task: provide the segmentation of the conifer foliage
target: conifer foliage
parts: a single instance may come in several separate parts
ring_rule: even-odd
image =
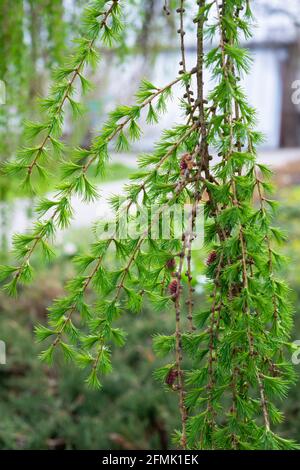
[[[75,80],[79,80],[84,91],[90,87],[83,73],[85,65],[98,61],[96,44],[99,40],[110,46],[117,42],[123,26],[122,1],[94,0],[86,10],[84,34],[66,65],[58,69],[50,95],[43,103],[49,115],[45,123],[27,123],[29,139],[35,143],[21,150],[17,159],[7,164],[7,172],[21,174],[29,186],[34,175],[43,175],[49,159],[56,158],[61,177],[54,199],[41,199],[37,209],[39,218],[31,232],[14,236],[14,249],[19,262],[14,266],[1,266],[1,280],[8,279],[5,287],[11,295],[16,293],[18,283],[29,282],[33,274],[31,260],[37,249],[42,249],[46,259],[54,255],[51,243],[57,229],[70,225],[73,212],[71,198],[75,193],[87,202],[100,197],[90,180],[90,174],[104,171],[112,141],[118,151],[128,150],[131,143],[141,137],[140,117],[145,110],[148,124],[157,122],[161,113],[165,112],[174,86],[180,84],[183,90],[180,104],[185,116],[183,122],[165,131],[151,154],[139,157],[139,170],[121,198],[112,198],[111,203],[116,213],[117,227],[104,239],[100,236],[91,247],[90,252],[74,258],[79,274],[66,286],[67,296],[54,301],[49,313],[49,326],[36,326],[37,340],[50,342],[41,356],[44,361],[51,362],[55,351],[60,348],[66,357],[87,370],[87,384],[101,388],[101,376],[112,371],[111,356],[114,346],[125,347],[126,333],[118,327],[118,318],[129,312],[139,313],[146,298],[158,310],[174,317],[174,334],[154,336],[154,349],[159,356],[166,357],[169,363],[155,372],[156,378],[173,393],[178,393],[180,427],[173,436],[177,446],[183,449],[295,449],[297,444],[276,434],[271,429],[284,418],[274,403],[286,397],[290,385],[295,379],[293,369],[285,358],[290,345],[289,336],[292,323],[292,314],[288,299],[288,287],[276,276],[283,259],[275,248],[284,238],[281,232],[271,224],[276,203],[270,198],[269,168],[256,162],[256,147],[263,137],[255,130],[255,112],[248,103],[240,83],[241,74],[248,73],[251,60],[247,50],[240,46],[240,41],[251,36],[252,14],[248,0],[199,1],[189,2],[178,0],[176,12],[168,8],[168,12],[177,16],[181,59],[178,77],[160,89],[148,81],[143,81],[136,94],[136,103],[132,106],[120,106],[114,110],[88,150],[78,148],[67,161],[63,144],[60,139],[64,117],[64,108],[68,103],[76,116],[81,110],[73,96]],[[151,223],[147,220],[137,238],[119,239],[117,235],[122,216],[133,217],[131,210],[140,206],[156,209],[156,219],[174,203],[190,205],[189,222],[181,239],[160,240],[151,238]],[[200,312],[194,308],[194,283],[193,244],[198,235],[195,230],[199,206],[205,207],[205,243],[209,253],[206,264],[207,290],[207,306]],[[197,53],[195,68],[187,70],[185,48],[185,30],[190,8],[194,15],[193,26]],[[204,72],[209,68],[215,83],[208,96],[204,95]],[[114,253],[117,260],[115,269],[111,270],[111,257]],[[212,41],[212,46],[204,53],[204,40]],[[87,303],[87,291],[95,293],[91,304]],[[218,155],[217,162],[212,163],[213,153]],[[186,291],[186,309],[184,305],[183,287]]]

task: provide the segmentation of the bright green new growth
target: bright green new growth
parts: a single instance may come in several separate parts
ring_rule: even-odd
[[[198,10],[194,19],[195,39],[197,46],[197,65],[192,71],[186,71],[184,27],[187,6],[183,0],[178,2],[181,67],[178,78],[161,89],[144,80],[138,92],[136,105],[118,107],[111,115],[89,150],[77,149],[68,162],[64,158],[64,147],[60,140],[65,102],[69,102],[75,115],[79,113],[79,104],[73,99],[74,81],[79,78],[84,89],[89,86],[83,74],[83,66],[96,62],[95,43],[99,37],[108,45],[117,40],[122,26],[121,1],[96,0],[87,10],[84,30],[87,36],[80,39],[78,47],[67,66],[59,69],[49,98],[43,101],[49,117],[45,123],[28,123],[28,133],[31,138],[41,137],[40,144],[22,149],[17,160],[7,165],[8,172],[21,172],[29,184],[34,172],[42,174],[52,148],[61,168],[61,180],[54,200],[43,199],[38,206],[39,220],[30,234],[14,236],[14,249],[20,262],[16,267],[2,266],[1,279],[11,278],[5,288],[13,295],[19,282],[24,283],[32,278],[31,257],[40,246],[48,259],[53,253],[50,243],[58,227],[65,228],[72,220],[71,196],[78,193],[86,202],[99,197],[89,178],[90,172],[104,171],[109,153],[108,143],[114,139],[116,150],[128,150],[131,141],[138,140],[142,132],[138,123],[143,108],[147,109],[147,123],[157,122],[160,113],[165,111],[173,86],[181,82],[186,92],[180,103],[186,114],[186,121],[165,132],[152,154],[142,155],[139,160],[140,170],[126,189],[126,196],[111,200],[117,219],[141,202],[148,208],[158,207],[157,217],[174,203],[191,205],[190,223],[181,240],[153,240],[150,235],[151,225],[145,228],[136,240],[119,240],[115,232],[106,240],[96,240],[89,253],[77,257],[78,276],[68,284],[66,297],[56,300],[49,311],[49,327],[37,326],[37,340],[50,340],[50,345],[42,354],[42,359],[51,363],[55,349],[60,347],[66,357],[87,370],[89,385],[101,387],[101,376],[111,371],[111,350],[126,343],[126,333],[118,327],[117,319],[128,311],[138,313],[146,297],[158,311],[174,312],[174,334],[169,336],[162,334],[154,337],[154,348],[159,356],[173,357],[172,362],[156,372],[156,377],[169,386],[171,393],[178,392],[181,427],[175,434],[176,445],[185,449],[295,449],[296,444],[275,434],[271,427],[284,419],[273,401],[286,396],[289,386],[295,379],[293,369],[284,358],[290,347],[289,338],[292,321],[291,309],[287,298],[288,288],[275,274],[283,261],[273,245],[284,240],[281,232],[270,224],[275,202],[268,197],[271,188],[268,179],[270,172],[265,166],[257,163],[255,147],[262,138],[254,129],[255,111],[249,106],[239,83],[241,74],[249,70],[249,55],[240,45],[241,38],[250,36],[249,25],[252,19],[249,2],[245,0],[224,0],[219,7],[217,0],[193,2]],[[195,221],[199,204],[205,207],[205,241],[210,253],[207,261],[208,305],[202,312],[194,311],[193,267],[192,263]],[[205,65],[210,69],[216,84],[208,97],[204,97],[203,70]],[[204,55],[204,37],[216,39],[219,44]],[[114,252],[118,261],[115,271],[109,269],[106,258]],[[183,318],[183,284],[187,285],[187,318]],[[95,294],[93,304],[87,304],[86,293],[92,289]],[[212,166],[211,155],[215,149],[219,161]]]

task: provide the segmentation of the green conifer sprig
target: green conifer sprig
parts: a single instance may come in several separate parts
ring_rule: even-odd
[[[122,292],[122,290],[126,290],[131,308],[135,309],[136,305],[140,305],[141,293],[136,293],[125,286],[125,280],[130,274],[130,270],[132,266],[136,261],[137,256],[142,257],[141,250],[142,246],[147,239],[151,230],[152,225],[145,227],[145,230],[137,240],[133,240],[129,247],[118,240],[116,230],[109,239],[95,244],[92,248],[92,254],[83,256],[78,260],[80,270],[84,270],[94,263],[95,265],[90,274],[86,276],[79,275],[71,285],[72,295],[57,301],[58,309],[54,304],[54,310],[50,309],[50,323],[54,328],[53,334],[56,334],[56,339],[43,354],[42,357],[48,360],[52,358],[53,351],[56,346],[61,343],[61,336],[65,331],[65,327],[71,323],[71,317],[77,311],[81,312],[77,304],[83,302],[83,297],[90,284],[93,283],[96,290],[98,289],[106,295],[115,289],[116,291],[113,299],[105,304],[105,308],[109,308],[110,312],[109,319],[111,323],[117,314],[117,303]],[[184,128],[179,128],[176,133],[177,140],[169,147],[166,153],[162,153],[159,161],[152,171],[148,176],[147,180],[140,183],[129,190],[126,207],[118,208],[119,215],[123,213],[127,214],[131,206],[136,203],[138,194],[145,190],[163,163],[174,154],[179,146],[186,142],[188,135]],[[111,280],[108,272],[102,265],[103,257],[104,253],[114,241],[117,252],[123,256],[129,253],[131,254],[125,267],[115,273],[111,273]],[[150,223],[154,224],[161,213],[178,198],[189,181],[185,176],[176,186],[174,195],[171,200],[165,197],[165,202],[158,210],[156,216]],[[92,374],[87,381],[90,383],[95,383],[96,379],[95,373],[98,372],[99,354],[97,354],[93,364]],[[104,324],[109,330],[109,339],[111,327],[107,322],[108,321],[101,318],[100,323],[101,329]],[[93,317],[92,312],[88,312],[89,308],[87,306],[83,314],[89,318]],[[164,299],[159,296],[155,300],[162,302]],[[101,336],[100,352],[102,351],[103,345]],[[188,131],[193,132],[193,127]],[[82,354],[79,355],[80,359],[82,359]],[[163,259],[165,264],[165,256]]]
[[[123,139],[127,139],[124,134],[124,128],[129,124],[129,137],[133,140],[140,136],[140,128],[136,122],[144,108],[150,107],[158,120],[160,106],[154,111],[153,102],[162,96],[164,100],[169,98],[172,87],[180,82],[189,80],[193,71],[181,76],[162,88],[158,88],[144,80],[137,94],[139,104],[132,106],[121,106],[111,113],[110,118],[104,126],[101,136],[95,138],[91,146],[91,150],[76,149],[75,161],[62,161],[60,165],[63,183],[58,185],[56,197],[52,199],[43,198],[37,205],[36,211],[40,218],[39,222],[35,224],[34,228],[30,234],[14,236],[13,245],[16,256],[23,261],[16,269],[8,270],[8,266],[2,267],[3,279],[5,272],[14,274],[12,279],[6,286],[9,293],[15,295],[18,282],[27,282],[34,276],[30,260],[37,247],[41,247],[46,260],[52,257],[54,253],[49,243],[54,237],[57,228],[65,228],[70,224],[73,213],[71,202],[71,196],[77,193],[86,203],[98,197],[97,190],[89,180],[87,173],[92,164],[98,159],[96,173],[100,167],[104,169],[108,156],[108,145],[117,135],[122,133]],[[169,156],[168,152],[156,167],[156,172]],[[133,123],[138,132],[133,134]],[[48,211],[52,211],[51,215],[47,217]],[[183,139],[188,134],[184,134]]]
[[[122,24],[120,19],[121,13],[119,1],[95,0],[85,9],[84,20],[84,34],[77,42],[76,48],[66,65],[59,67],[54,74],[54,82],[50,91],[49,97],[42,101],[42,106],[47,112],[47,120],[43,123],[26,121],[26,134],[31,139],[41,136],[40,143],[33,147],[26,147],[20,150],[16,160],[6,164],[6,171],[10,174],[25,174],[24,182],[29,189],[34,191],[31,181],[32,172],[36,168],[40,175],[45,173],[45,168],[43,163],[49,155],[50,146],[57,155],[64,151],[64,145],[59,139],[62,133],[64,118],[64,106],[68,102],[75,116],[81,113],[80,104],[73,97],[75,90],[75,82],[79,77],[84,92],[88,87],[88,82],[83,74],[84,66],[95,65],[100,57],[95,48],[95,43],[101,34],[102,41],[111,44],[112,40],[117,40]],[[106,10],[106,4],[109,4]]]
[[[274,247],[284,236],[270,224],[276,203],[269,196],[268,169],[256,162],[256,147],[261,141],[261,135],[255,131],[255,112],[248,103],[240,83],[240,76],[249,71],[249,54],[240,45],[240,36],[249,37],[252,16],[248,0],[197,1],[198,9],[193,22],[197,48],[197,66],[187,74],[185,60],[185,21],[188,4],[181,0],[178,4],[181,59],[179,75],[183,81],[185,94],[178,104],[187,114],[184,123],[165,131],[151,154],[142,155],[139,159],[139,168],[121,199],[112,198],[111,203],[116,215],[116,227],[106,240],[97,237],[89,252],[75,258],[78,274],[67,286],[67,295],[55,301],[49,312],[49,327],[37,326],[37,339],[52,341],[42,354],[42,359],[51,362],[56,345],[60,347],[65,357],[87,370],[89,386],[101,387],[101,377],[112,370],[111,356],[115,347],[124,347],[127,334],[119,328],[118,319],[126,313],[139,313],[146,298],[161,315],[173,314],[174,334],[160,332],[154,336],[154,351],[161,357],[166,357],[168,363],[154,374],[173,393],[178,393],[179,429],[175,432],[174,440],[181,449],[297,449],[297,444],[276,434],[272,427],[284,419],[274,402],[285,397],[295,378],[293,368],[285,359],[292,323],[292,314],[286,285],[277,277],[283,260]],[[141,108],[148,106],[148,122],[155,122],[166,107],[172,84],[160,90],[148,81],[144,81],[137,95],[137,105],[133,107],[119,107],[112,113],[89,151],[79,151],[77,160],[63,163],[63,177],[71,181],[97,162],[97,171],[102,171],[107,160],[108,142],[118,135],[116,146],[118,150],[127,150],[130,141],[139,138],[141,132],[138,124]],[[195,224],[199,205],[204,205],[205,223],[205,244],[209,254],[206,261],[207,303],[203,310],[195,309],[193,242],[198,235]],[[179,239],[174,236],[175,230],[171,225],[169,239],[154,238],[152,230],[162,214],[174,204],[190,204],[188,223]],[[133,209],[155,211],[154,219],[142,221],[138,237],[122,239],[118,235],[124,213],[130,222],[134,220]],[[21,271],[22,282],[28,282],[32,275],[28,257],[37,239],[31,234],[15,238],[16,253],[25,263]],[[69,188],[68,184],[61,186],[59,200],[66,206],[58,222],[62,227],[68,223],[72,211],[67,196]],[[214,79],[214,85],[208,96],[204,96],[204,64],[209,68]],[[54,233],[56,224],[49,223],[44,226],[39,223],[36,228],[44,235],[39,239],[44,242]],[[58,201],[42,201],[40,212],[57,211]],[[1,271],[1,278],[16,277],[19,268],[4,266]],[[218,45],[205,53],[204,38],[217,39]],[[87,194],[89,189],[80,184],[71,191]],[[212,164],[212,152],[217,155],[217,162]],[[115,254],[116,264],[111,268],[111,259]],[[196,85],[191,80],[191,73],[196,75]],[[110,44],[110,33],[106,33],[106,42]],[[50,248],[46,244],[45,251],[51,256]],[[186,312],[183,305],[185,297],[187,301]]]
[[[214,57],[211,63],[212,54],[208,55],[207,62],[211,65],[218,61],[213,74],[219,80],[219,84],[211,94],[211,98],[223,114],[219,121],[219,129],[216,134],[209,136],[217,145],[222,162],[216,166],[216,174],[222,181],[225,192],[221,197],[222,188],[210,186],[209,192],[217,196],[217,202],[221,202],[225,195],[229,197],[229,203],[215,214],[214,231],[219,239],[220,246],[217,251],[216,260],[208,270],[215,283],[211,310],[209,351],[207,385],[196,400],[194,391],[189,392],[188,401],[191,410],[201,403],[201,413],[190,417],[188,424],[189,445],[198,447],[197,439],[200,439],[200,448],[260,448],[262,435],[265,439],[265,448],[281,448],[275,435],[270,430],[270,399],[266,381],[262,372],[264,361],[270,361],[270,355],[275,358],[279,349],[270,345],[276,341],[274,334],[271,341],[265,333],[269,319],[267,311],[272,312],[274,300],[272,294],[267,303],[258,298],[263,295],[261,274],[265,273],[262,266],[266,257],[266,263],[270,268],[270,238],[263,233],[255,240],[256,226],[258,214],[249,201],[256,185],[253,141],[259,138],[249,128],[253,123],[253,112],[245,101],[235,76],[239,73],[246,56],[242,51],[239,55],[238,40],[238,30],[244,28],[244,23],[239,22],[239,14],[243,9],[243,2],[227,2],[220,7],[215,1],[218,21],[215,30],[220,29],[220,50],[214,49]],[[260,426],[243,418],[238,406],[254,400],[248,393],[249,385],[245,389],[242,385],[243,381],[257,389],[264,425]],[[228,414],[227,425],[219,426],[218,416],[222,411],[220,398],[232,388],[232,405]],[[278,395],[287,384],[283,377],[276,377],[275,382],[279,384]],[[245,154],[244,162],[242,148],[249,138],[252,145],[247,145],[252,158]],[[262,258],[252,256],[259,243],[266,243],[267,247],[259,249]],[[295,444],[290,441],[285,441],[284,448],[292,448]],[[231,330],[220,329],[224,322],[231,326]],[[261,333],[264,341],[269,342],[268,346],[258,339]],[[218,297],[218,317],[215,321],[217,299]],[[266,218],[266,213],[260,208],[261,217]],[[202,387],[203,379],[201,375],[201,381],[194,385]],[[202,404],[207,393],[207,406]],[[223,230],[218,235],[218,223]],[[246,345],[245,351],[242,345],[242,340]],[[242,367],[242,356],[246,362]],[[223,314],[231,316],[226,320]],[[252,409],[251,418],[256,414]],[[226,268],[224,264],[224,254],[226,258]],[[283,325],[287,319],[282,318]],[[237,284],[241,284],[237,292]],[[273,277],[269,270],[268,276]]]

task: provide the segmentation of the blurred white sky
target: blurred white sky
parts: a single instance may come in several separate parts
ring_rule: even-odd
[[[257,20],[257,27],[254,32],[254,37],[256,41],[267,40],[278,41],[282,42],[293,40],[296,34],[296,28],[300,26],[300,0],[253,0],[253,10]]]
[[[129,58],[124,66],[111,63],[106,64],[106,73],[104,78],[99,72],[99,81],[94,97],[92,123],[98,130],[102,120],[113,107],[118,103],[131,104],[138,81],[145,77],[151,80],[157,85],[162,86],[170,81],[177,75],[179,58],[176,49],[178,45],[178,37],[169,45],[175,49],[173,53],[159,53],[154,63],[145,64],[142,57],[136,56]],[[253,64],[250,75],[245,78],[243,84],[250,102],[258,111],[258,127],[266,136],[266,148],[278,148],[280,135],[282,96],[282,65],[286,57],[286,52],[283,47],[271,50],[267,47],[263,49],[254,47],[251,51],[253,58]],[[253,30],[253,43],[261,45],[273,43],[279,45],[294,41],[297,34],[300,38],[300,0],[250,0],[256,21],[256,26]],[[175,99],[170,107],[172,111],[162,118],[157,128],[150,128],[146,126],[141,148],[136,144],[137,150],[147,150],[152,147],[153,141],[157,139],[161,130],[172,125],[172,122],[181,122],[181,112]],[[188,68],[193,67],[195,60],[195,51],[194,24],[186,20],[186,43],[189,48],[188,55]],[[140,21],[132,13],[132,7],[126,21]],[[76,0],[64,0],[71,10],[76,4]],[[158,0],[158,22],[164,18],[162,11],[159,18],[160,10]],[[186,0],[186,4],[197,6],[195,0]],[[166,45],[167,38],[162,37],[159,42]],[[211,88],[212,83],[207,79],[207,88]],[[114,81],[117,72],[119,81]],[[179,20],[174,11],[175,21]],[[165,1],[160,0],[162,8]],[[129,3],[124,0],[124,5]],[[212,15],[216,14],[214,9]]]
[[[251,0],[252,7],[257,20],[258,26],[254,33],[255,40],[267,40],[271,39],[280,41],[293,39],[295,35],[295,25],[300,26],[300,0]],[[76,0],[64,0],[65,4],[70,10],[75,7],[76,9]],[[160,0],[163,8],[164,1]],[[187,0],[187,4],[192,2]],[[124,0],[124,4],[126,5],[126,0]]]

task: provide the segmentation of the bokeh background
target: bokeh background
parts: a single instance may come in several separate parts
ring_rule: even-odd
[[[35,343],[33,331],[35,323],[46,321],[47,309],[52,299],[62,295],[65,282],[73,275],[72,257],[85,248],[93,236],[89,227],[107,208],[106,197],[119,192],[135,169],[137,153],[151,151],[162,130],[181,120],[181,113],[176,95],[181,96],[178,88],[167,112],[158,125],[146,127],[143,137],[130,154],[115,154],[112,148],[110,162],[105,177],[98,181],[102,196],[101,202],[87,206],[76,200],[74,222],[71,228],[59,234],[56,244],[57,258],[46,266],[38,254],[34,261],[38,273],[32,285],[23,289],[17,300],[0,293],[0,339],[7,344],[7,364],[0,367],[0,449],[166,449],[171,447],[171,431],[177,424],[177,397],[163,389],[155,382],[152,373],[159,363],[153,354],[151,337],[153,333],[171,328],[172,319],[163,312],[155,312],[146,305],[141,315],[132,315],[122,321],[130,336],[126,348],[114,354],[115,372],[105,380],[103,392],[90,391],[84,385],[84,375],[58,358],[53,367],[42,365],[37,358],[40,347]],[[300,0],[252,0],[253,10],[256,20],[253,37],[244,45],[250,49],[253,59],[251,71],[243,83],[251,104],[257,108],[258,127],[265,135],[265,141],[258,151],[260,161],[270,164],[274,171],[275,197],[282,203],[275,220],[286,232],[289,241],[281,248],[289,260],[282,274],[291,284],[291,299],[295,308],[294,339],[300,339],[300,322],[298,313],[300,305],[300,114],[300,65]],[[52,66],[63,62],[72,40],[80,30],[80,18],[85,1],[67,0],[0,0],[0,79],[6,83],[6,104],[0,107],[0,160],[4,161],[13,157],[23,138],[22,120],[39,116],[38,97],[47,94]],[[171,1],[171,16],[163,13],[163,0],[128,0],[126,10],[126,25],[122,45],[112,50],[102,49],[102,60],[96,71],[88,71],[96,87],[85,98],[86,114],[76,123],[67,115],[64,138],[70,149],[76,145],[89,146],[90,141],[115,105],[132,103],[140,80],[145,77],[159,86],[167,83],[177,75],[179,59],[177,29],[177,16],[172,8],[177,2]],[[1,264],[11,261],[10,247],[12,234],[30,227],[34,218],[34,199],[25,194],[17,181],[0,173],[0,248]],[[287,416],[280,432],[300,442],[300,392],[298,383],[282,406]],[[198,305],[202,302],[203,277],[201,271],[206,254],[204,249],[199,255],[196,288]],[[192,67],[195,61],[195,47],[192,30],[188,28],[186,37],[188,64]],[[50,181],[39,189],[46,193],[54,189]],[[213,85],[206,70],[207,91]]]

